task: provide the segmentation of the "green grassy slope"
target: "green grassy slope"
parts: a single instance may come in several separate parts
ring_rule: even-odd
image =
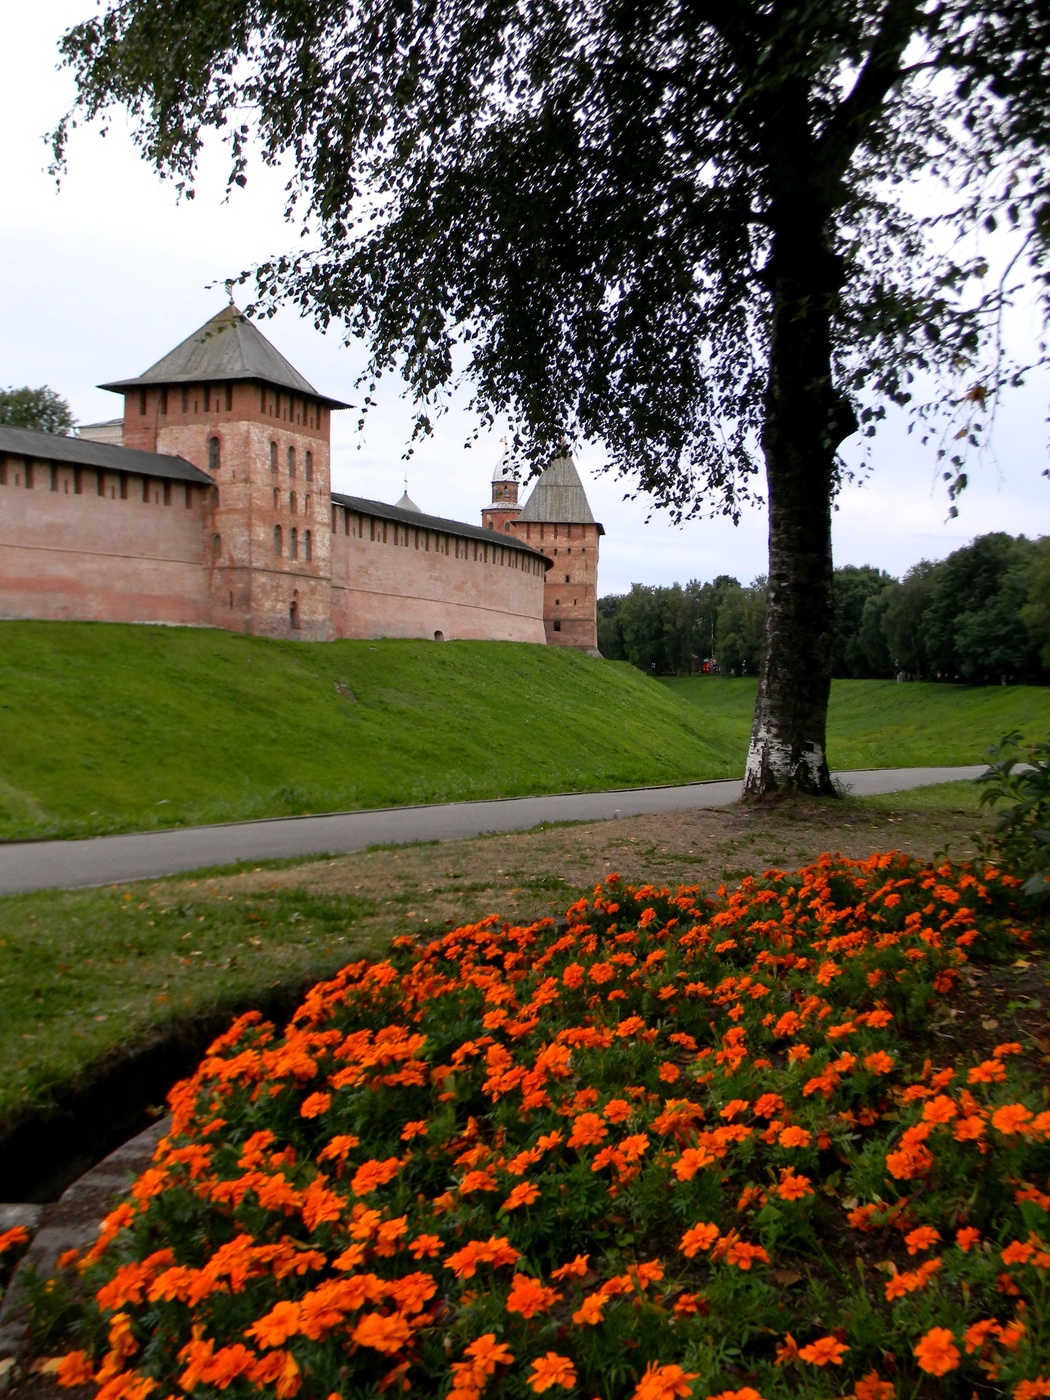
[[[828,719],[828,758],[833,769],[966,764],[985,762],[987,746],[1015,728],[1031,741],[1050,734],[1050,687],[1017,686],[977,687],[931,683],[841,680],[833,682]],[[694,705],[704,717],[704,734],[737,755],[746,750],[756,687],[754,678],[695,677],[665,680],[667,689]]]
[[[0,622],[0,838],[112,831],[317,811],[682,781],[731,775],[742,766],[740,746],[727,746],[702,712],[624,663],[607,664],[567,650],[517,644],[392,641],[309,644],[268,641],[218,631],[73,623]]]

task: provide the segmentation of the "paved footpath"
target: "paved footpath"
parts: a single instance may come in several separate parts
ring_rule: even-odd
[[[351,852],[375,845],[457,839],[531,828],[543,822],[597,820],[728,805],[739,798],[740,781],[728,780],[683,785],[371,810],[176,829],[76,840],[0,844],[0,895],[45,888],[79,888],[167,876],[199,868],[271,859]],[[834,776],[855,795],[870,795],[977,776],[986,766],[939,767],[841,772]]]

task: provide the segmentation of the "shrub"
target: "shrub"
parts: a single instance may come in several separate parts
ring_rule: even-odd
[[[988,750],[991,760],[988,770],[975,780],[983,786],[980,803],[998,807],[998,816],[992,834],[981,841],[982,852],[987,858],[1000,861],[1005,869],[1022,878],[1025,893],[1041,902],[1050,900],[1050,741],[1035,744],[1022,751],[1019,732],[1012,732]]]

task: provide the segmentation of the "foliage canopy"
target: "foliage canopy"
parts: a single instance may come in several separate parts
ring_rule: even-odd
[[[34,429],[67,436],[76,423],[68,402],[47,386],[37,388],[25,387],[0,389],[0,424],[19,428]]]

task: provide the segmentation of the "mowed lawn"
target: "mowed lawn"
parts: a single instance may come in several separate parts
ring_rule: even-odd
[[[508,643],[402,641],[290,643],[207,630],[82,623],[4,622],[0,624],[0,838],[62,836],[335,810],[730,777],[741,768],[742,753],[709,734],[704,714],[625,663],[604,663],[574,651]]]
[[[986,761],[986,748],[1012,730],[1019,730],[1029,743],[1050,735],[1050,687],[1022,686],[968,686],[936,683],[859,680],[835,680],[832,685],[828,722],[828,759],[833,770],[935,765],[968,765]],[[740,755],[746,751],[757,684],[755,679],[698,676],[662,681],[669,692],[691,703],[704,717],[704,732],[720,747]]]

